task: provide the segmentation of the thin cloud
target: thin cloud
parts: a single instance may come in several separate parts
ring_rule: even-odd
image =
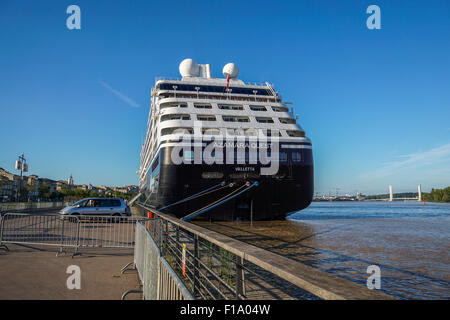
[[[418,152],[400,156],[403,160],[395,161],[386,163],[380,168],[372,172],[363,174],[361,177],[364,178],[379,178],[383,177],[390,176],[406,169],[425,168],[432,168],[437,165],[444,163],[448,163],[450,166],[450,143],[422,152]]]
[[[138,104],[130,98],[118,91],[114,89],[106,83],[100,80],[98,82],[105,88],[107,89],[119,98],[130,106],[135,108],[139,108],[141,106]]]

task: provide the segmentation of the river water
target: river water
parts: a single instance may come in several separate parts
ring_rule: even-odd
[[[205,227],[224,233],[235,238],[285,256],[346,279],[365,285],[370,274],[366,273],[368,266],[375,265],[379,267],[381,272],[381,291],[401,299],[450,299],[450,204],[441,204],[396,201],[392,202],[314,202],[306,209],[292,215],[287,220],[255,222],[250,226],[249,222],[219,222],[211,224],[205,223]]]

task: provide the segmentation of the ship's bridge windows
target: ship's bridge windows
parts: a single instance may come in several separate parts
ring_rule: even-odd
[[[243,106],[237,105],[218,105],[219,109],[224,110],[243,110]]]
[[[295,162],[300,162],[301,160],[301,152],[297,151],[296,152],[292,152],[292,160]]]
[[[296,122],[296,120],[292,118],[279,118],[280,123],[287,124],[295,124]]]
[[[259,123],[274,123],[273,119],[272,118],[260,117],[256,117],[256,121]]]
[[[288,108],[284,107],[274,106],[272,106],[272,110],[276,112],[287,112],[289,111]]]
[[[224,86],[197,85],[192,84],[192,85],[188,84],[174,83],[162,83],[157,86],[156,90],[167,90],[174,91],[174,85],[177,85],[176,91],[206,92],[217,93],[225,93],[226,87]],[[237,87],[230,87],[232,93],[241,94],[262,96],[270,96],[273,94],[269,90],[261,88]]]
[[[200,109],[210,109],[213,107],[209,104],[194,104],[194,107]]]
[[[160,105],[160,109],[167,108],[175,108],[173,107],[187,108],[187,104],[183,103],[164,103]]]
[[[162,116],[161,117],[161,122],[169,120],[190,120],[190,115],[188,114],[167,114]]]
[[[267,111],[266,107],[264,106],[250,106],[250,109],[253,111]]]
[[[240,116],[222,116],[223,121],[228,122],[249,122],[249,118],[248,117]]]
[[[286,133],[291,137],[305,137],[305,132],[300,130],[286,130]]]
[[[202,128],[202,134],[208,136],[216,135],[220,135],[221,133],[220,129],[216,128]]]
[[[193,128],[181,127],[177,127],[173,128],[165,128],[161,130],[161,136],[173,134],[181,134],[179,135],[188,134],[193,134],[194,132]]]
[[[197,120],[202,121],[216,121],[216,117],[213,115],[197,115]]]

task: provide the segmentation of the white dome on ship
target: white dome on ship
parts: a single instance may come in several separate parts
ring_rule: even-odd
[[[200,67],[199,66],[194,60],[190,59],[185,59],[180,63],[179,67],[179,71],[183,78],[184,77],[195,77],[199,76],[200,71]]]
[[[229,63],[225,65],[223,69],[223,74],[226,78],[229,74],[230,78],[235,78],[238,76],[239,72],[239,68],[233,63]]]

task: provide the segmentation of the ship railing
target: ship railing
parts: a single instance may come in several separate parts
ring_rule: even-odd
[[[340,278],[301,263],[204,228],[192,223],[186,222],[137,202],[137,206],[143,213],[150,212],[154,217],[147,230],[163,256],[185,286],[195,299],[343,299],[393,299],[386,294],[372,290],[348,280]]]
[[[178,92],[176,93],[172,91],[168,91],[161,94],[163,99],[170,98],[194,99],[197,100],[205,99],[212,100],[238,101],[261,102],[265,103],[269,102],[277,103],[281,103],[282,99],[278,96],[279,97],[273,96],[265,96],[243,95],[237,95],[224,93],[221,95],[209,95],[201,94],[197,95],[196,93]]]
[[[183,79],[179,77],[155,77],[155,82],[160,81],[182,81]],[[268,83],[269,82],[244,82],[245,85],[263,87],[267,87]],[[208,79],[206,78],[199,78],[202,80]],[[272,87],[274,86],[272,85],[271,85]]]
[[[122,300],[130,293],[141,292],[144,300],[193,300],[194,298],[176,273],[161,253],[162,253],[154,238],[159,238],[162,236],[157,231],[161,230],[158,226],[160,222],[159,219],[148,219],[150,220],[138,222],[136,228],[136,236],[134,254],[134,261],[123,268],[122,273],[126,272],[133,265],[132,269],[136,270],[142,285],[142,290],[128,290],[122,296]],[[153,236],[149,235],[151,230]]]

